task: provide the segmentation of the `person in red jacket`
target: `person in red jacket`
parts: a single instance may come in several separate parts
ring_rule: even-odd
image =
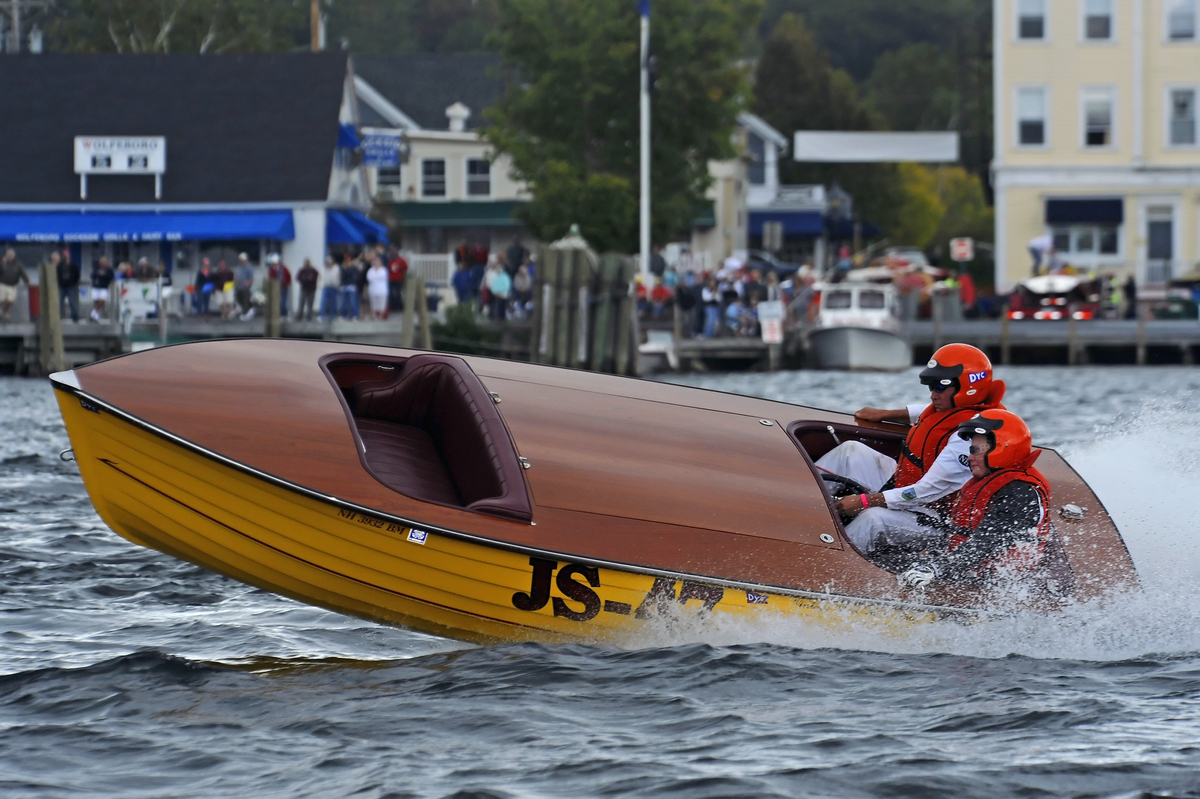
[[[390,258],[387,264],[388,268],[388,312],[400,312],[403,307],[403,300],[404,282],[410,265],[394,247],[390,254]]]
[[[971,583],[993,580],[1000,575],[1017,576],[1036,567],[1042,558],[1050,531],[1050,485],[1033,465],[1041,450],[1033,450],[1029,428],[1016,414],[1002,410],[986,410],[959,426],[958,437],[971,442],[969,460],[972,476],[959,493],[943,531],[949,533],[948,544],[942,554],[925,564],[915,564],[898,576],[901,586],[921,588],[936,580]]]
[[[866,421],[889,421],[912,424],[897,462],[859,442],[845,442],[815,462],[820,469],[855,480],[863,490],[839,500],[836,507],[851,520],[846,526],[846,535],[859,551],[870,557],[878,546],[919,550],[940,540],[941,533],[936,526],[958,490],[970,479],[967,443],[956,436],[959,425],[985,409],[1000,408],[1005,389],[1004,381],[994,380],[992,364],[982,351],[967,344],[950,344],[939,349],[919,376],[930,392],[930,403],[890,411],[863,407],[855,416]]]

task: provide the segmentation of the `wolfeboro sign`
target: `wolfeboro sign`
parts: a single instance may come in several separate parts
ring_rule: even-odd
[[[155,199],[161,199],[161,176],[166,170],[166,137],[100,136],[77,136],[74,140],[74,171],[80,175],[80,199],[87,199],[87,175],[92,174],[155,174]]]

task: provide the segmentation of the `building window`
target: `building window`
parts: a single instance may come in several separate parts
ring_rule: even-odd
[[[1024,40],[1041,40],[1045,38],[1045,16],[1046,12],[1045,5],[1045,0],[1020,0],[1018,7],[1018,38]]]
[[[1021,146],[1041,146],[1046,144],[1046,90],[1042,88],[1023,88],[1018,91],[1017,105],[1018,115],[1018,141]]]
[[[747,178],[751,185],[760,186],[766,184],[766,153],[764,139],[750,132],[746,137],[747,152],[751,160],[747,166]]]
[[[1170,41],[1194,41],[1196,37],[1197,10],[1196,5],[1196,0],[1167,0],[1165,5],[1167,13],[1167,36]]]
[[[1196,117],[1197,93],[1196,89],[1171,89],[1170,94],[1170,144],[1174,146],[1193,146],[1197,144]]]
[[[446,178],[445,161],[441,159],[430,159],[422,161],[422,196],[429,197],[446,197]]]
[[[1088,148],[1101,148],[1113,146],[1113,100],[1112,93],[1108,90],[1086,90],[1083,97],[1084,127],[1084,145]]]
[[[1119,255],[1119,227],[1114,225],[1078,225],[1069,227],[1055,227],[1052,232],[1055,250],[1058,254],[1066,256],[1095,255]]]
[[[1111,39],[1113,34],[1112,16],[1113,16],[1112,0],[1084,0],[1084,32],[1086,40],[1097,41],[1106,41]]]
[[[379,187],[397,187],[401,185],[401,167],[398,165],[391,167],[377,167],[377,183]]]
[[[467,159],[467,196],[491,196],[491,165],[486,159]]]

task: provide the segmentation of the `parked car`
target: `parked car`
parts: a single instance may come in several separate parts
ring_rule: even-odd
[[[1038,320],[1058,320],[1067,319],[1069,315],[1077,320],[1091,320],[1099,317],[1102,299],[1100,280],[1083,275],[1052,274],[1034,277],[1021,281],[1010,296],[1008,318],[1015,320],[1031,319]]]
[[[775,272],[781,282],[795,274],[801,267],[797,264],[781,261],[769,252],[758,250],[749,250],[746,265],[746,269],[759,269],[765,278],[768,272]]]

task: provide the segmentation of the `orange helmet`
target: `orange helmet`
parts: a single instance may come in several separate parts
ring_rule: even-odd
[[[933,387],[953,386],[953,406],[958,407],[968,407],[983,404],[991,391],[993,379],[993,367],[986,354],[977,348],[966,344],[957,343],[946,345],[937,350],[920,375],[921,384]]]
[[[1024,462],[1032,454],[1032,442],[1030,430],[1023,420],[1015,414],[1006,410],[988,409],[960,425],[957,432],[961,439],[969,439],[976,435],[986,435],[992,447],[985,457],[985,464],[991,469],[1011,468]]]

